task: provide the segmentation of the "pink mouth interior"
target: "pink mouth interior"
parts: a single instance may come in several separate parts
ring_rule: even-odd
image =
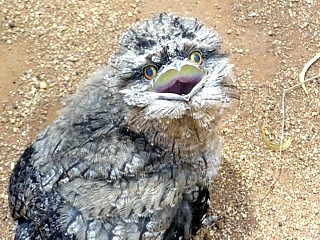
[[[172,93],[180,95],[185,95],[189,94],[192,90],[201,80],[201,76],[197,77],[189,78],[180,78],[173,81],[171,83],[169,86],[163,86],[160,88],[154,90],[159,93]]]

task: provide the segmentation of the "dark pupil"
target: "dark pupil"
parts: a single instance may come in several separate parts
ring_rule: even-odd
[[[153,70],[151,68],[147,68],[146,71],[146,75],[150,77],[153,75]]]
[[[194,55],[194,60],[195,62],[199,62],[200,60],[200,56],[197,54]]]

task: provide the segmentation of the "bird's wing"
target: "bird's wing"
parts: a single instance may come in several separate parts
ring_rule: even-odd
[[[78,239],[91,233],[100,236],[107,236],[111,234],[117,234],[123,237],[133,234],[141,234],[147,231],[146,225],[148,221],[148,230],[161,235],[171,222],[182,196],[186,182],[187,173],[183,174],[177,169],[169,165],[160,166],[159,162],[160,154],[145,147],[145,143],[139,139],[141,146],[128,137],[109,130],[100,129],[76,147],[68,147],[69,151],[64,150],[65,143],[51,136],[49,127],[25,152],[16,165],[10,180],[9,193],[9,199],[12,215],[20,224],[16,234],[21,236],[39,234],[52,237],[67,232],[76,235]],[[53,146],[51,152],[40,151],[46,145]],[[167,219],[163,223],[159,225],[160,219]],[[48,139],[55,140],[48,145]],[[157,224],[157,229],[153,226]]]

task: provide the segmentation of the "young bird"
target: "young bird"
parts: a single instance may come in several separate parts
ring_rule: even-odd
[[[220,161],[220,142],[218,134],[218,125],[223,115],[231,109],[238,97],[227,56],[220,51],[220,38],[217,33],[196,20],[163,13],[155,17],[136,24],[124,34],[117,51],[111,58],[108,66],[94,74],[78,91],[68,99],[66,107],[60,111],[57,119],[40,134],[31,146],[27,148],[17,163],[10,178],[9,195],[10,210],[16,223],[16,239],[110,239],[114,240],[127,239],[188,239],[198,231],[206,215],[209,204],[209,193],[208,188],[218,170]]]

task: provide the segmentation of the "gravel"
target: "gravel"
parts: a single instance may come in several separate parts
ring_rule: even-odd
[[[283,90],[298,83],[298,75],[304,64],[320,50],[320,2],[309,0],[296,1],[279,0],[213,1],[146,1],[141,0],[119,1],[26,1],[0,0],[0,157],[0,239],[13,239],[13,225],[7,203],[7,191],[8,179],[15,162],[37,133],[54,119],[56,110],[62,107],[61,100],[76,89],[79,84],[98,68],[104,66],[115,49],[120,36],[131,24],[151,14],[169,10],[196,17],[222,34],[224,47],[230,54],[241,95],[241,101],[236,113],[220,128],[224,141],[223,153],[224,161],[219,174],[212,188],[211,213],[222,217],[217,223],[202,230],[197,239],[320,239],[320,148],[320,82],[314,81],[306,84],[310,96],[305,96],[300,86],[286,94],[285,137],[291,137],[292,144],[289,149],[281,153],[267,149],[260,137],[260,126],[265,126],[272,141],[277,142],[281,132],[281,98]],[[308,71],[307,78],[319,74],[320,62],[316,62]]]

